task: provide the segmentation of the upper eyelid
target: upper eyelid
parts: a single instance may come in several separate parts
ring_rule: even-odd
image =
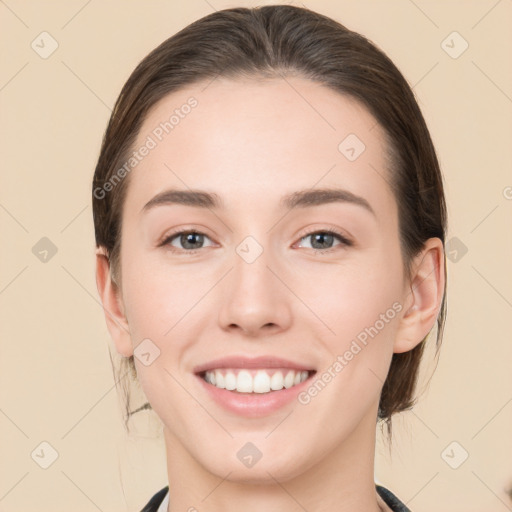
[[[333,227],[323,227],[325,228],[314,229],[314,228],[306,231],[302,234],[300,235],[300,239],[304,238],[311,235],[318,233],[331,233],[348,241],[351,241],[351,237],[348,235],[343,233],[343,231]]]

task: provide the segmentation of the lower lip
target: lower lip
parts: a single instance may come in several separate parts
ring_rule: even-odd
[[[201,376],[195,375],[203,387],[213,400],[224,408],[241,416],[250,417],[260,417],[272,414],[296,399],[298,394],[310,385],[314,372],[305,381],[292,387],[266,393],[241,393],[220,388],[208,383]]]

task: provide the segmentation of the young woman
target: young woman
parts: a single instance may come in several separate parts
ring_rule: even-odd
[[[376,423],[390,424],[392,414],[412,407],[419,364],[426,338],[435,329],[439,344],[444,320],[446,215],[441,173],[427,127],[408,84],[392,62],[368,40],[331,19],[301,7],[280,5],[219,11],[193,23],[154,49],[136,68],[121,91],[105,134],[92,186],[97,255],[97,283],[113,343],[163,424],[169,485],[153,496],[143,511],[279,511],[368,512],[409,510],[392,492],[374,483]]]

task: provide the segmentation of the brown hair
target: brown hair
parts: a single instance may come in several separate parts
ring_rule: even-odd
[[[321,83],[340,93],[358,100],[377,120],[386,134],[391,161],[391,185],[398,205],[401,248],[407,273],[412,257],[420,251],[428,238],[437,236],[445,243],[446,211],[441,172],[429,132],[411,89],[399,70],[385,54],[363,36],[346,28],[332,19],[307,9],[286,5],[272,5],[255,8],[235,8],[219,11],[199,19],[162,43],[144,58],[129,77],[117,100],[105,133],[93,180],[93,210],[96,244],[106,250],[114,282],[118,281],[121,271],[119,258],[121,241],[122,206],[129,180],[129,175],[105,194],[106,187],[129,156],[141,125],[150,108],[168,94],[189,85],[218,77],[276,78],[293,74]],[[378,417],[390,428],[392,414],[412,407],[419,366],[426,338],[410,352],[394,354],[380,400]],[[437,321],[437,351],[441,342],[446,310],[445,295]],[[136,373],[132,356],[123,360],[119,373],[123,373],[123,366],[127,366],[135,379]],[[131,415],[129,391],[125,388],[126,426]],[[136,410],[152,407],[147,404]]]

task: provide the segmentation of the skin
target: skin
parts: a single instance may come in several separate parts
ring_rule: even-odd
[[[439,312],[444,284],[442,241],[430,238],[412,263],[412,276],[406,276],[400,248],[396,200],[389,187],[384,133],[369,112],[354,100],[300,77],[259,81],[218,79],[206,86],[202,83],[168,95],[149,112],[137,137],[136,148],[176,109],[194,95],[199,104],[131,171],[123,213],[120,283],[112,283],[108,261],[102,248],[97,251],[97,282],[111,336],[119,353],[128,357],[143,339],[149,338],[160,350],[160,356],[148,367],[135,358],[138,376],[146,396],[163,423],[170,488],[180,492],[171,492],[170,512],[187,510],[292,512],[304,509],[329,512],[389,510],[376,494],[374,479],[375,428],[380,393],[394,352],[410,351],[429,333]],[[248,419],[227,411],[211,400],[192,371],[193,366],[228,355],[273,355],[304,363],[321,373],[349,348],[356,335],[373,324],[397,301],[402,309],[306,406],[295,400],[275,413]],[[375,214],[356,204],[339,202],[288,211],[279,207],[280,197],[298,189],[340,187],[367,200]],[[141,214],[144,205],[157,194],[169,188],[200,189],[220,195],[226,208],[217,210],[180,205],[161,205]],[[195,255],[188,255],[178,236],[168,246],[157,246],[173,229],[193,230],[206,234]],[[341,141],[353,132],[367,147],[352,163],[337,149]],[[237,246],[250,234],[264,250],[250,265],[236,253]],[[320,248],[308,233],[323,232],[333,227],[354,243],[348,247],[336,239]],[[262,458],[251,469],[244,466],[235,454],[249,441],[262,452]]]

